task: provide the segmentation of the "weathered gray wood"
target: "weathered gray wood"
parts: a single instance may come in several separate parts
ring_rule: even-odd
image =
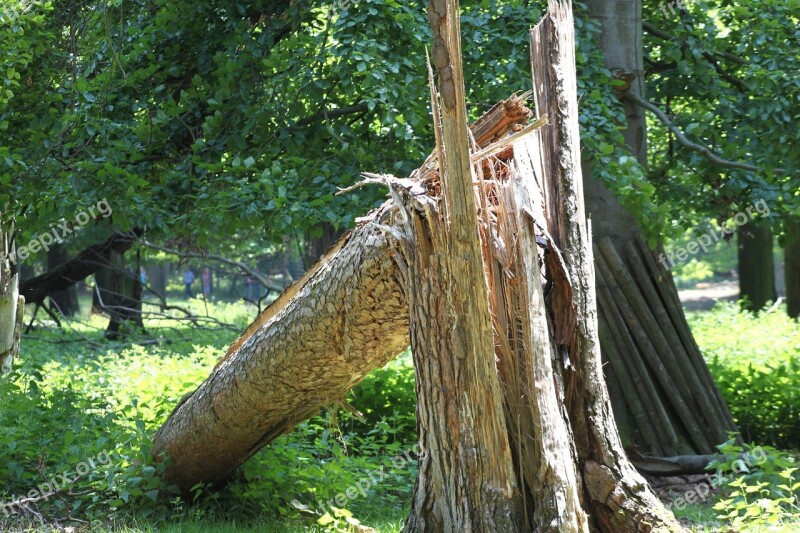
[[[563,369],[567,401],[583,483],[588,496],[592,526],[602,531],[640,531],[645,530],[678,531],[682,529],[649,488],[625,456],[613,416],[603,376],[599,346],[592,247],[586,221],[581,167],[574,51],[573,18],[570,1],[550,0],[547,18],[532,30],[532,67],[534,94],[537,111],[548,113],[550,135],[542,135],[542,152],[549,155],[550,172],[544,174],[544,188],[550,196],[547,201],[548,228],[558,247],[562,250],[572,284],[577,326],[568,346],[574,370]]]

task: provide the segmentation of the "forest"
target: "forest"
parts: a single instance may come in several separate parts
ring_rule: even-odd
[[[0,0],[0,532],[401,532],[794,532],[800,530],[800,40],[800,1],[640,0],[408,0]]]

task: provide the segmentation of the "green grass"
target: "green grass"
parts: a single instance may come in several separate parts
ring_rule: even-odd
[[[322,412],[259,453],[238,471],[233,482],[220,492],[197,491],[197,505],[189,506],[177,499],[173,491],[159,480],[160,467],[150,460],[150,436],[160,426],[183,395],[191,391],[207,377],[222,354],[257,311],[251,305],[194,301],[180,303],[200,315],[208,310],[216,319],[238,325],[232,330],[190,328],[175,319],[146,324],[149,338],[159,338],[161,343],[144,345],[104,340],[105,318],[88,314],[89,302],[83,301],[83,313],[63,331],[47,328],[35,330],[23,340],[21,358],[14,373],[0,381],[0,446],[4,460],[0,462],[0,503],[7,502],[65,471],[71,475],[78,466],[105,452],[111,459],[109,464],[96,464],[68,489],[81,495],[50,498],[36,507],[43,516],[63,519],[69,515],[90,523],[93,530],[166,531],[208,531],[211,523],[221,531],[313,531],[322,510],[306,518],[295,510],[295,504],[315,508],[382,467],[389,473],[381,483],[369,485],[366,496],[346,500],[357,519],[380,525],[383,531],[398,530],[406,513],[416,472],[414,463],[397,468],[390,461],[415,444],[413,412],[393,415],[408,408],[413,391],[413,372],[407,355],[365,381],[364,389],[354,394],[353,403],[365,411],[369,424],[357,421],[347,414]],[[379,383],[393,383],[408,372],[402,387],[403,401],[394,406],[394,397],[385,393]],[[0,509],[0,531],[23,530],[25,522],[19,514],[7,519]],[[235,515],[237,523],[228,522]]]
[[[89,315],[86,301],[83,315],[63,331],[47,328],[35,330],[23,341],[21,359],[11,377],[0,380],[0,480],[0,502],[22,494],[42,483],[45,478],[74,468],[105,451],[111,459],[109,464],[98,464],[68,488],[80,494],[54,498],[36,507],[46,517],[89,531],[160,532],[325,532],[333,529],[317,524],[323,516],[318,504],[332,499],[370,474],[385,469],[390,475],[343,505],[355,519],[382,532],[400,531],[407,512],[416,472],[416,464],[393,465],[391,460],[408,452],[415,441],[413,368],[408,353],[373,374],[351,394],[350,402],[366,416],[363,423],[347,414],[322,412],[260,452],[237,471],[232,482],[220,492],[199,488],[194,506],[181,501],[159,478],[160,468],[150,460],[150,438],[182,396],[203,381],[226,348],[256,312],[240,303],[209,303],[211,316],[236,326],[228,331],[191,328],[175,320],[146,324],[150,338],[161,338],[158,344],[141,345],[103,340],[104,317]],[[689,314],[693,330],[737,417],[756,411],[759,417],[744,420],[757,432],[775,438],[787,438],[787,426],[797,421],[797,374],[778,373],[800,354],[800,328],[778,312],[754,317],[724,305],[710,312]],[[719,512],[708,507],[689,507],[678,514],[693,523],[696,531],[725,530],[716,517]],[[0,511],[0,531],[23,531],[27,522],[8,520]],[[202,315],[207,305],[199,299],[180,303]],[[788,518],[778,531],[800,531],[800,521]],[[89,523],[62,522],[67,515]],[[762,528],[740,529],[747,532],[767,531]],[[336,518],[336,509],[327,509],[330,518]],[[767,406],[759,412],[753,402]]]

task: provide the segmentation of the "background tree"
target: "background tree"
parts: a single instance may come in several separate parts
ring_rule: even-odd
[[[772,232],[786,234],[781,242],[794,242],[796,228],[790,222],[797,217],[800,185],[799,156],[795,146],[792,122],[800,111],[800,92],[793,78],[800,65],[797,51],[798,2],[767,2],[754,9],[749,6],[711,0],[673,5],[646,1],[645,67],[651,104],[656,112],[650,146],[651,179],[656,188],[655,199],[663,205],[672,205],[671,219],[686,227],[701,218],[714,218],[721,225],[757,202],[766,202],[770,212],[739,228],[740,267],[739,272],[743,295],[749,296],[751,308],[759,309],[766,301],[775,299],[771,248],[767,253]],[[798,271],[786,270],[788,285],[797,286]]]

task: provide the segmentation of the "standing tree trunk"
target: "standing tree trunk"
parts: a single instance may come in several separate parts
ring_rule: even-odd
[[[77,288],[77,284],[73,284],[63,289],[53,291],[50,295],[51,306],[53,311],[67,317],[71,317],[80,312]],[[59,244],[52,244],[47,253],[47,266],[49,272],[70,260],[63,245]]]
[[[168,282],[171,272],[172,264],[166,261],[162,262],[149,264],[145,267],[148,279],[148,289],[153,292],[159,297],[166,302],[166,291]]]
[[[13,235],[13,230],[9,231],[0,221],[0,374],[8,372],[12,369],[13,360],[17,356],[19,349],[19,343],[24,313],[24,297],[19,295],[18,273]]]
[[[727,440],[729,432],[736,432],[736,427],[695,342],[683,312],[671,274],[657,259],[656,254],[643,243],[641,228],[602,182],[591,177],[591,168],[586,166],[584,183],[586,207],[592,218],[599,321],[599,336],[606,372],[618,389],[611,399],[617,418],[627,421],[621,438],[625,447],[656,455],[712,454],[715,446]],[[631,82],[628,90],[640,96],[644,93],[641,0],[587,0],[590,17],[600,22],[602,28],[597,37],[608,69]],[[626,146],[645,168],[647,145],[645,111],[630,99],[624,99],[626,122],[623,133]]]
[[[440,98],[433,94],[434,126],[437,137],[441,207],[436,202],[411,210],[406,235],[411,235],[405,256],[409,268],[405,274],[410,316],[411,343],[416,373],[418,431],[420,442],[419,475],[412,500],[412,508],[405,532],[518,531],[522,520],[519,494],[503,411],[500,383],[495,364],[494,344],[473,188],[473,176],[466,113],[461,56],[459,2],[429,1],[428,14],[434,39],[431,56],[439,78]],[[441,128],[439,124],[439,103],[441,111]]]
[[[767,303],[776,301],[777,295],[775,280],[773,249],[773,237],[772,232],[768,225],[757,221],[751,221],[739,227],[737,232],[738,268],[740,291],[740,298],[745,309],[756,312],[762,309]]]
[[[93,301],[98,308],[109,315],[109,323],[106,330],[106,337],[110,339],[120,338],[122,325],[127,324],[140,331],[144,331],[142,315],[142,286],[138,274],[125,266],[124,252],[111,250],[108,265],[100,269],[95,275],[96,286]]]
[[[800,317],[800,220],[793,219],[785,221],[786,244],[784,250],[784,265],[787,305],[787,311],[789,316],[796,319]]]

